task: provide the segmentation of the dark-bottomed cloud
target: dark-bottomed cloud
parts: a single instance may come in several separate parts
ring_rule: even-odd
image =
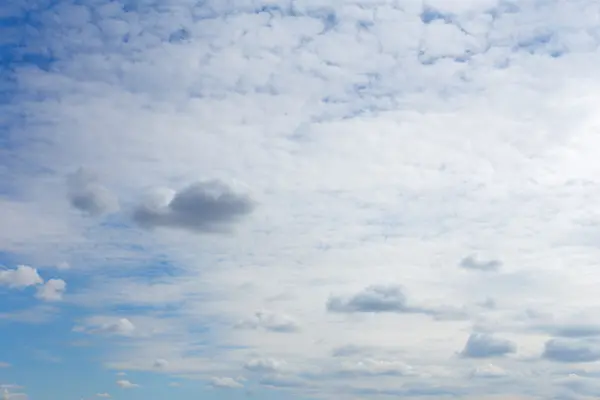
[[[167,227],[183,229],[194,232],[218,232],[226,230],[231,224],[236,222],[241,218],[251,213],[255,207],[255,203],[248,195],[237,192],[225,183],[218,180],[202,181],[191,185],[177,192],[167,204],[159,206],[147,204],[140,205],[133,211],[133,220],[145,228]]]
[[[512,342],[505,339],[497,338],[492,335],[484,333],[472,333],[469,337],[462,352],[460,353],[462,357],[469,358],[480,358],[499,357],[516,352],[516,345]]]
[[[372,285],[353,295],[349,296],[333,296],[329,298],[326,307],[329,312],[340,313],[394,313],[403,314],[407,313],[428,315],[437,320],[459,320],[465,318],[465,313],[460,310],[449,307],[434,308],[414,305],[410,305],[405,294],[402,286],[394,284],[392,285]]]
[[[597,344],[584,341],[557,339],[552,339],[546,342],[543,354],[543,358],[553,361],[567,363],[593,362],[600,361],[600,348]]]
[[[99,183],[96,175],[82,167],[79,170],[67,177],[68,191],[68,196],[71,206],[79,210],[92,216],[97,216],[119,210],[119,202],[115,194]]]
[[[471,270],[481,271],[486,272],[491,272],[499,270],[502,265],[501,261],[497,260],[489,260],[487,261],[477,260],[475,256],[471,255],[464,258],[460,261],[459,266],[464,269]]]

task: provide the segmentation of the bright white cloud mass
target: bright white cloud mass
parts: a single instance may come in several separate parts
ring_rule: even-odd
[[[18,1],[0,7],[1,59],[0,136],[0,328],[3,332],[1,384],[22,384],[31,399],[104,397],[196,399],[201,384],[207,398],[378,399],[590,399],[600,394],[600,296],[599,130],[600,78],[600,3],[589,0],[306,0]],[[77,373],[77,386],[56,388],[26,374],[60,373],[56,363],[28,370],[42,350]],[[104,380],[84,376],[85,371],[105,371]],[[36,347],[7,344],[34,342]]]

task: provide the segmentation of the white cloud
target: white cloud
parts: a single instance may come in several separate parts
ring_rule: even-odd
[[[37,285],[43,283],[43,279],[40,276],[35,268],[23,265],[19,265],[16,269],[10,269],[0,270],[0,285],[8,286],[10,288],[14,288],[21,289],[30,286]]]
[[[299,331],[300,327],[297,321],[295,321],[292,317],[285,314],[277,313],[267,310],[256,311],[253,317],[241,321],[236,324],[236,327],[244,329],[256,329],[260,328],[269,331],[283,333],[291,333]]]
[[[116,383],[118,386],[124,389],[128,389],[140,387],[140,385],[133,383],[128,380],[117,380]]]
[[[249,371],[256,372],[275,372],[281,370],[281,369],[285,363],[283,361],[271,358],[255,358],[248,361],[244,364],[244,368]]]
[[[96,394],[96,397],[103,398],[110,398],[112,397],[109,393],[103,392],[105,393],[100,393]]]
[[[66,289],[66,282],[61,279],[50,279],[41,286],[38,287],[36,297],[45,301],[60,301]]]
[[[233,389],[238,388],[242,388],[244,384],[242,384],[236,380],[230,377],[215,377],[211,378],[211,385],[216,388],[229,388]]]
[[[77,330],[106,334],[107,348],[102,361],[106,366],[198,377],[251,375],[252,385],[286,388],[292,395],[359,398],[441,396],[479,399],[556,396],[545,375],[596,356],[597,322],[590,317],[600,309],[595,281],[598,276],[597,156],[599,119],[597,5],[591,1],[524,0],[514,4],[493,0],[366,2],[310,0],[289,5],[279,1],[223,2],[123,9],[99,0],[89,20],[77,19],[72,7],[56,7],[39,16],[39,45],[25,41],[23,53],[36,55],[39,47],[62,58],[50,69],[14,67],[19,94],[10,108],[26,117],[11,126],[6,157],[0,157],[1,198],[0,221],[11,228],[0,231],[2,250],[21,255],[24,264],[45,266],[63,258],[75,267],[65,300],[85,312]],[[47,321],[50,309],[12,310],[0,314],[2,321]],[[251,359],[286,360],[285,367],[273,372],[273,364],[256,362],[272,372],[248,373]],[[493,356],[494,366],[511,373],[499,379],[479,379],[499,372],[478,362]],[[170,187],[149,203],[139,201],[140,194],[160,187]],[[79,164],[97,173],[76,172],[65,191],[64,180]],[[494,335],[465,337],[474,328]],[[533,319],[525,310],[551,315],[547,318]],[[168,368],[156,368],[155,359],[169,360]],[[244,182],[251,191],[239,189],[232,181]],[[2,270],[2,286],[11,286]],[[81,212],[104,218],[81,218]]]
[[[168,367],[169,366],[169,362],[167,360],[163,359],[156,359],[153,364],[153,367],[157,369],[164,369]]]
[[[130,336],[134,334],[136,330],[136,326],[127,318],[109,317],[99,316],[97,317],[88,318],[83,325],[79,325],[74,328],[74,331],[98,334],[102,334],[126,336]]]

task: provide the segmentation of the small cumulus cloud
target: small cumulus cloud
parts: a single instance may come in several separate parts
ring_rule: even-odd
[[[488,261],[478,260],[474,255],[470,255],[460,260],[459,266],[464,269],[477,271],[488,272],[496,271],[500,269],[502,265],[502,262],[498,260],[486,260]]]
[[[394,360],[368,359],[352,362],[343,362],[338,372],[344,375],[363,376],[404,376],[411,375],[413,372],[412,367],[400,361]]]
[[[163,204],[159,202],[149,202],[137,206],[133,213],[133,218],[141,227],[148,228],[166,227],[183,229],[194,232],[222,232],[241,218],[251,213],[255,207],[255,203],[248,195],[234,189],[224,182],[217,180],[210,180],[195,183],[177,192]]]
[[[117,197],[109,190],[98,182],[97,175],[81,167],[78,171],[68,176],[67,182],[68,184],[68,195],[70,203],[73,207],[92,216],[97,216],[119,210],[119,203]]]
[[[505,370],[495,365],[490,363],[485,365],[476,367],[471,371],[470,376],[474,378],[496,378],[505,377],[507,374]]]
[[[508,340],[494,337],[493,335],[484,333],[471,333],[464,348],[460,354],[466,358],[477,358],[500,357],[516,352],[516,345],[512,342]]]
[[[140,385],[133,383],[128,380],[121,379],[123,380],[117,380],[116,383],[119,387],[126,389],[128,389],[140,387]]]
[[[167,360],[163,359],[156,359],[153,364],[153,368],[158,369],[165,369],[168,367],[169,363]]]
[[[230,377],[213,377],[210,381],[211,385],[216,388],[229,388],[233,389],[238,388],[242,388],[244,384],[242,384],[236,380]]]
[[[76,326],[73,330],[77,332],[82,332],[94,334],[104,334],[126,336],[130,336],[136,331],[136,326],[127,318],[94,317],[88,320],[84,325]]]
[[[384,312],[405,313],[411,311],[407,305],[407,300],[402,287],[398,285],[374,285],[366,288],[360,292],[347,297],[337,296],[332,297],[328,300],[327,307],[328,311],[342,313],[355,313],[368,312],[379,313]]]
[[[236,326],[237,328],[246,329],[262,329],[273,332],[286,333],[292,333],[300,330],[299,324],[290,316],[265,310],[261,310],[256,312],[254,316],[248,319],[239,322]]]
[[[42,284],[43,280],[36,269],[25,265],[20,265],[15,269],[0,270],[0,285],[6,286],[10,288],[21,289],[31,286]]]
[[[588,342],[589,341],[562,339],[551,339],[546,342],[544,347],[543,356],[545,359],[557,362],[568,363],[583,363],[600,361],[600,348],[597,344]]]
[[[95,395],[97,396],[95,397],[104,398],[111,398],[111,395],[108,393],[99,393]]]
[[[52,301],[58,301],[62,300],[63,295],[66,290],[66,282],[61,279],[50,279],[44,284],[37,289],[36,297],[42,300],[51,302]]]
[[[170,387],[181,387],[181,383],[177,382],[171,382],[167,385]]]
[[[247,361],[244,365],[244,368],[249,371],[256,372],[260,372],[262,373],[267,372],[274,372],[278,371],[283,367],[284,363],[283,361],[271,358],[258,358]]]

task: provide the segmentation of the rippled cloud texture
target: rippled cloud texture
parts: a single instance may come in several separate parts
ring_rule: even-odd
[[[600,3],[589,0],[291,0],[80,0],[12,0],[0,5],[0,330],[0,383],[8,398],[53,399],[105,398],[126,399],[387,399],[592,399],[600,393],[599,211],[600,85]]]

